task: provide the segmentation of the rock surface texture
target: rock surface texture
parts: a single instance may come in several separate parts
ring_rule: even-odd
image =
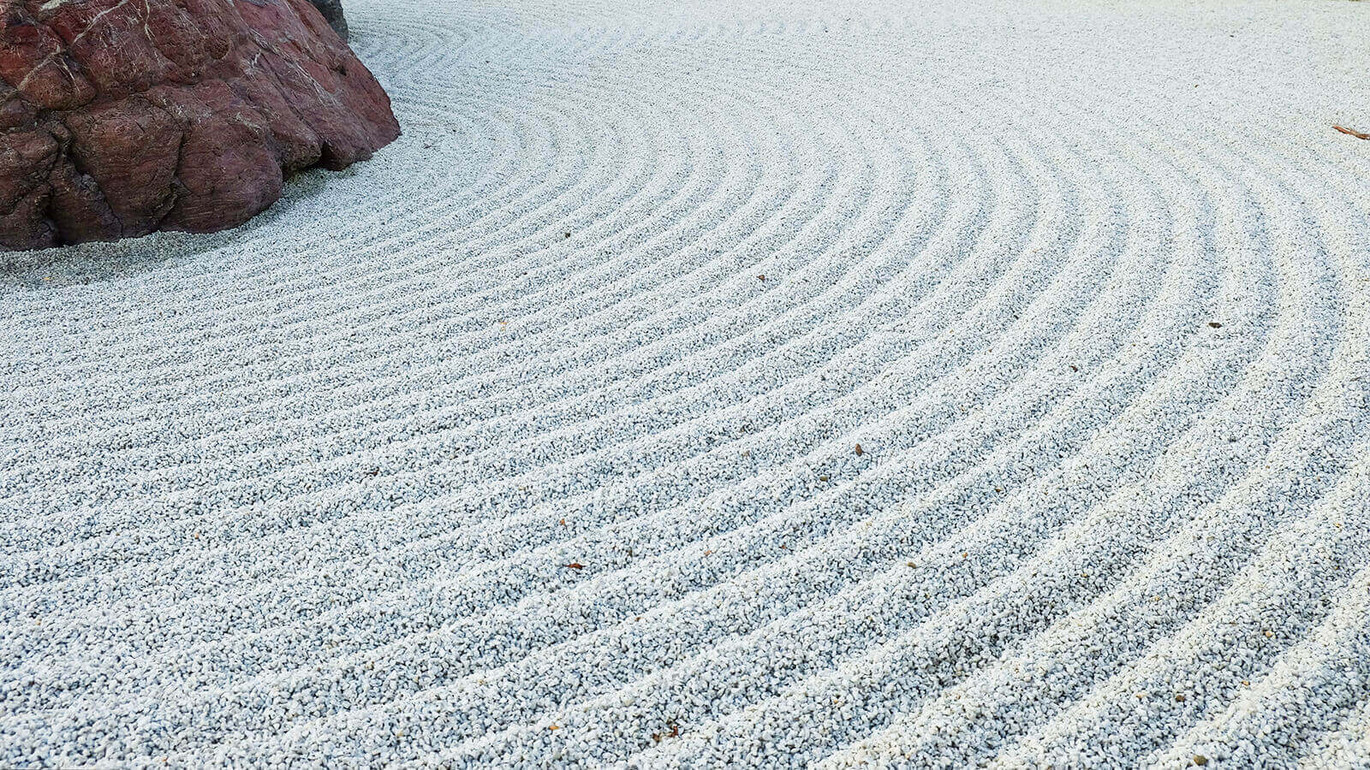
[[[328,23],[345,42],[348,38],[348,28],[341,2],[341,0],[310,0],[320,12]]]
[[[207,232],[239,225],[278,200],[287,174],[315,165],[338,170],[367,157],[400,135],[385,91],[307,0],[0,0],[0,247],[13,250],[137,236],[161,229]]]

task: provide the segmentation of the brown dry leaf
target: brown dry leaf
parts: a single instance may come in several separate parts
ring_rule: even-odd
[[[564,566],[568,568],[576,570],[581,570],[585,566],[577,562],[573,562]]]
[[[673,722],[668,722],[667,725],[670,729],[670,733],[655,733],[651,736],[654,742],[659,742],[665,738],[673,738],[679,736],[679,728],[677,724]]]
[[[858,442],[855,446],[855,454],[858,456],[863,456],[864,452],[860,444]]]

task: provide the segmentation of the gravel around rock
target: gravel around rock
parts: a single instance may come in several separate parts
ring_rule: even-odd
[[[391,95],[405,133],[390,149],[342,174],[304,173],[270,212],[238,229],[201,238],[175,234],[0,258],[0,766],[772,767],[1370,767],[1370,145],[1332,127],[1370,127],[1370,4],[1332,1],[1119,3],[1102,1],[652,0],[348,0],[353,46]]]

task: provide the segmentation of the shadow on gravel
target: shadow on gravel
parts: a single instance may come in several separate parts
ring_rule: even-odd
[[[323,192],[331,179],[345,179],[354,171],[330,172],[310,168],[287,180],[284,195],[272,207],[239,227],[215,233],[155,232],[146,236],[112,242],[99,242],[25,252],[0,252],[0,287],[15,287],[35,289],[53,288],[113,281],[137,276],[160,268],[171,260],[197,257],[229,246],[239,249],[256,238],[268,235],[263,231],[273,227],[278,230],[270,236],[280,237],[279,228],[290,226],[291,218],[299,218],[299,203]]]

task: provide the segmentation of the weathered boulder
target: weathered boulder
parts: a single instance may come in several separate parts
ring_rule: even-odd
[[[341,0],[310,0],[320,12],[328,23],[344,41],[348,41],[348,29],[342,6]]]
[[[286,175],[317,164],[335,170],[368,157],[400,134],[384,90],[307,0],[0,0],[0,248],[23,249],[142,235],[160,228],[205,232],[239,225],[278,200]]]

